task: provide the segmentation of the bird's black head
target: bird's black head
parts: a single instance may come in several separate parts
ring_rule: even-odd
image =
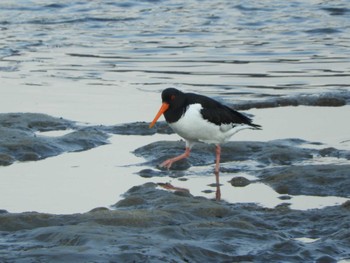
[[[174,88],[168,88],[162,91],[162,105],[157,114],[153,120],[150,125],[150,128],[152,128],[161,115],[164,114],[164,116],[167,122],[174,122],[178,120],[186,110],[186,97],[184,93]]]
[[[176,104],[182,100],[183,100],[184,96],[184,93],[179,90],[178,90],[174,88],[168,88],[164,90],[163,89],[162,96],[162,100],[163,104],[164,102],[169,104],[169,106],[172,106]]]
[[[181,92],[181,91],[174,88],[168,88],[162,91],[162,102],[169,105],[169,106],[168,110],[164,112],[164,116],[167,122],[173,122],[178,120],[186,110],[186,98],[185,93]]]

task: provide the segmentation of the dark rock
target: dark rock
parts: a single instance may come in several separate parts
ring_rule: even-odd
[[[338,107],[343,106],[349,103],[350,99],[350,93],[347,91],[340,91],[336,92],[332,92],[314,95],[315,94],[300,94],[293,96],[277,96],[270,98],[264,98],[261,100],[247,101],[243,101],[239,103],[235,102],[235,104],[231,107],[237,110],[247,110],[253,108],[269,108],[285,106],[297,106],[301,105],[308,106]]]
[[[148,128],[150,123],[146,122],[139,122],[129,123],[111,126],[98,126],[99,130],[102,130],[106,132],[114,134],[127,135],[138,135],[142,136],[147,135],[152,135],[157,133],[162,134],[170,134],[174,133],[167,123],[163,121],[159,121],[152,128]]]
[[[346,100],[342,98],[332,97],[328,97],[324,96],[326,97],[320,97],[316,99],[315,100],[312,104],[311,102],[310,105],[315,106],[333,107],[337,107],[346,105]]]
[[[89,211],[89,213],[98,213],[102,211],[109,211],[109,209],[105,207],[98,207],[96,208],[95,208]]]
[[[137,206],[145,204],[146,202],[143,198],[139,197],[128,197],[130,198],[126,198],[120,201],[113,206],[118,207],[124,207]]]
[[[187,178],[178,178],[179,181],[187,181],[189,179]]]
[[[209,194],[215,192],[214,190],[209,189],[201,191],[206,194]]]
[[[150,178],[155,176],[159,176],[161,173],[161,172],[150,169],[144,169],[138,172],[138,174],[142,177],[146,178]]]
[[[327,156],[335,156],[333,155],[337,154],[338,150],[332,147],[328,147],[330,148],[325,148],[320,150],[319,153],[320,155],[324,157]]]
[[[327,256],[323,256],[315,260],[317,261],[314,262],[319,263],[335,263],[338,261],[332,257],[325,255]]]
[[[0,127],[18,130],[35,132],[38,131],[42,132],[49,131],[64,130],[76,127],[75,126],[75,123],[71,121],[66,120],[62,118],[56,118],[45,114],[29,113],[9,113],[5,114],[0,114]]]
[[[97,130],[92,127],[79,127],[74,122],[59,118],[55,118],[44,114],[24,113],[18,113],[14,114],[10,113],[8,114],[0,114],[0,165],[9,165],[16,161],[34,161],[57,155],[65,152],[82,151],[108,143],[107,142],[109,135],[102,131]],[[50,137],[35,133],[40,132],[63,130],[72,129],[73,131],[63,136],[54,137]]]
[[[343,208],[350,210],[350,200],[349,200],[344,203],[342,205]]]
[[[246,186],[250,184],[250,180],[249,180],[244,177],[235,177],[230,180],[231,185],[237,187],[242,187]]]
[[[21,153],[17,155],[17,160],[20,161],[35,161],[40,159],[40,157],[37,153],[33,152],[21,152]]]
[[[258,174],[261,182],[265,183],[273,187],[280,194],[298,195],[337,196],[348,197],[350,193],[349,184],[350,186],[350,176],[349,178],[350,165],[342,165],[331,164],[327,165],[306,165],[294,166],[278,167],[262,169]]]
[[[26,262],[85,262],[89,261],[100,262],[129,262],[133,260],[140,262],[232,262],[238,261],[259,262],[333,262],[348,257],[350,216],[348,209],[338,206],[304,211],[290,210],[287,203],[272,209],[262,208],[254,204],[232,204],[212,201],[205,198],[180,195],[167,191],[158,189],[156,184],[149,183],[134,187],[125,193],[125,198],[117,203],[114,210],[98,208],[84,214],[62,215],[53,215],[37,213],[0,213],[1,259],[5,262],[21,261]],[[308,237],[317,240],[310,243],[303,243],[296,239],[301,237]]]
[[[292,204],[289,203],[284,203],[277,205],[275,208],[276,210],[281,211],[289,210],[290,209],[290,205]]]
[[[1,154],[0,152],[0,166],[4,166],[11,165],[15,160],[14,158],[9,155],[5,154]]]
[[[278,197],[280,198],[278,199],[284,200],[288,200],[292,199],[292,197],[288,195],[283,195]]]
[[[229,142],[222,145],[221,158],[221,163],[230,162],[249,160],[255,160],[263,164],[264,166],[272,164],[283,165],[289,165],[297,161],[300,161],[313,158],[311,157],[319,152],[314,149],[309,149],[297,147],[304,141],[292,139],[287,140],[278,140],[266,142]],[[141,156],[147,160],[146,165],[156,166],[165,160],[183,153],[185,148],[185,143],[182,141],[177,142],[167,141],[159,141],[140,147],[133,152],[137,156]],[[171,169],[176,170],[184,170],[188,169],[190,165],[197,166],[213,164],[215,163],[215,146],[202,143],[197,143],[192,149],[190,157],[186,159],[174,164]],[[230,167],[223,167],[223,172],[239,171],[239,169]]]

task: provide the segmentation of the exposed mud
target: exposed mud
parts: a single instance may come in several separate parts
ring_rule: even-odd
[[[288,165],[297,161],[301,161],[312,158],[314,154],[319,154],[318,150],[297,147],[305,141],[297,139],[290,139],[288,140],[279,140],[264,142],[229,142],[222,145],[221,158],[221,163],[231,162],[235,161],[254,160],[265,166],[272,164],[279,165]],[[148,164],[154,166],[168,158],[179,154],[183,152],[185,148],[185,142],[183,141],[175,142],[163,141],[159,141],[139,148],[133,152],[137,155],[146,158]],[[190,158],[182,160],[175,164],[170,168],[173,170],[180,170],[185,169],[190,165],[198,166],[212,164],[215,156],[215,146],[200,143],[195,145],[192,150]]]
[[[74,152],[87,150],[102,145],[107,144],[110,134],[133,135],[151,135],[157,133],[168,134],[172,132],[165,122],[161,122],[155,126],[155,129],[149,129],[147,122],[139,122],[120,125],[108,126],[98,125],[100,126],[88,126],[80,125],[75,122],[61,118],[52,117],[44,114],[28,113],[8,113],[6,114],[0,114],[0,166],[10,165],[16,161],[33,161],[43,159],[61,154],[67,152]],[[67,134],[60,136],[46,136],[44,132],[61,131],[68,130]]]
[[[63,215],[56,215],[33,213],[12,214],[0,213],[0,227],[1,232],[0,257],[7,262],[107,262],[268,262],[332,262],[349,257],[350,236],[349,227],[350,217],[349,203],[339,206],[316,210],[302,211],[291,210],[284,206],[273,209],[265,209],[253,204],[230,204],[161,190],[154,184],[148,184],[134,187],[127,192],[123,200],[114,205],[114,209],[98,208],[85,214]],[[313,242],[302,242],[303,238],[310,238]]]
[[[232,107],[238,110],[247,110],[253,108],[271,108],[285,106],[301,106],[299,105],[308,106],[333,107],[337,107],[346,105],[350,103],[350,93],[345,90],[341,90],[333,92],[318,94],[300,94],[292,96],[279,96],[271,97],[271,94],[267,97],[253,101],[248,101],[236,102]]]
[[[83,151],[101,145],[106,144],[108,139],[108,135],[92,127],[80,127],[71,121],[42,114],[26,113],[12,113],[8,114],[0,114],[0,165],[9,165],[16,161],[33,161],[43,159],[49,157],[58,155],[65,152]],[[72,128],[72,132],[62,136],[54,137],[40,135],[40,132],[57,131],[67,130]]]
[[[273,187],[279,194],[304,195],[327,196],[335,196],[350,197],[350,191],[349,187],[350,183],[350,165],[345,165],[327,164],[325,165],[308,165],[292,166],[264,169],[260,173],[261,181]]]

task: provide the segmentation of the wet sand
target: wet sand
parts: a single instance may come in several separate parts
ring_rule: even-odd
[[[1,164],[5,167],[34,163],[58,155],[67,156],[68,152],[86,153],[112,145],[129,136],[141,137],[143,142],[154,139],[151,143],[135,148],[131,154],[135,156],[135,160],[145,160],[126,165],[134,172],[134,177],[139,179],[123,186],[134,185],[120,197],[115,196],[116,203],[95,208],[88,212],[63,214],[50,214],[42,212],[28,212],[16,213],[0,210],[0,256],[7,262],[63,262],[109,261],[138,262],[264,262],[268,261],[309,262],[336,262],[350,257],[348,232],[349,212],[349,168],[350,150],[337,149],[321,142],[298,139],[279,139],[267,141],[232,141],[222,147],[221,185],[223,201],[214,201],[215,187],[209,183],[214,182],[213,169],[213,147],[205,144],[196,145],[190,158],[177,164],[169,171],[158,168],[158,164],[165,158],[183,151],[184,142],[177,140],[164,140],[164,138],[176,138],[163,121],[151,131],[145,121],[118,125],[89,125],[41,114],[1,114]],[[173,186],[184,188],[190,191],[174,191],[165,189],[163,184],[170,181]],[[265,193],[261,187],[262,200],[253,190],[262,186],[272,189]],[[92,155],[98,160],[99,151]],[[92,173],[109,172],[104,169]],[[98,192],[91,194],[98,199]],[[253,200],[249,201],[249,195],[254,195]],[[243,195],[248,199],[239,200]],[[103,175],[99,180],[107,180]],[[263,197],[270,199],[264,203]],[[80,182],[82,188],[86,182]],[[246,188],[248,192],[239,192]],[[69,197],[67,202],[74,199]]]

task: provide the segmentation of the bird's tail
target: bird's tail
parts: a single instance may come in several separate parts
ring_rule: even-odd
[[[262,128],[262,126],[257,124],[252,123],[248,124],[253,128],[251,129],[257,130],[261,130]]]

